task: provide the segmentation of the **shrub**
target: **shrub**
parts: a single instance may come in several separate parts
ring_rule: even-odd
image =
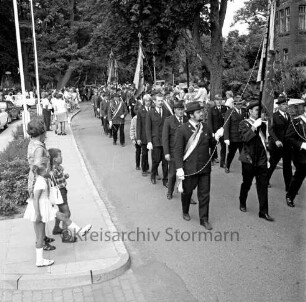
[[[7,145],[7,147],[1,152],[0,153],[0,162],[4,162],[8,161],[8,162],[12,161],[17,158],[17,159],[21,159],[26,160],[27,158],[27,150],[29,142],[29,139],[16,139],[12,141]]]

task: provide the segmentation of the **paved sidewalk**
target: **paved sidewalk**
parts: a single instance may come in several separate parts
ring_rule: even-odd
[[[90,233],[96,237],[87,236],[85,241],[79,240],[75,243],[62,243],[60,236],[51,236],[55,238],[56,251],[44,252],[44,257],[56,260],[52,267],[40,268],[35,267],[35,236],[32,223],[22,218],[0,221],[0,289],[37,290],[71,287],[93,284],[112,279],[120,275],[128,269],[130,264],[129,255],[122,241],[100,240],[101,235],[105,237],[105,232],[109,231],[112,234],[117,231],[89,175],[83,160],[78,150],[73,136],[68,126],[67,136],[57,136],[53,131],[47,132],[46,148],[56,147],[62,150],[64,170],[71,176],[68,180],[68,198],[73,220],[81,226],[91,223],[93,227]],[[52,231],[52,224],[46,228]]]

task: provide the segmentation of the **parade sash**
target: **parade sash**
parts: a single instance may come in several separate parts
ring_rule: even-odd
[[[170,106],[167,101],[163,100],[164,105],[166,106],[168,110],[171,114],[172,116],[173,114],[173,112]]]
[[[183,161],[185,161],[190,155],[196,147],[199,141],[201,133],[202,133],[203,126],[201,122],[200,125],[198,128],[192,135],[189,139],[186,146],[184,154]]]
[[[123,101],[121,101],[118,106],[116,110],[113,115],[112,119],[114,119],[117,114],[122,106]]]

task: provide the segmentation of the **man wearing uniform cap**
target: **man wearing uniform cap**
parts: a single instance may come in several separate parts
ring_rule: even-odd
[[[293,148],[293,161],[296,168],[295,174],[292,177],[286,197],[286,202],[289,207],[295,207],[294,201],[297,194],[305,178],[306,174],[306,99],[303,105],[304,109],[304,113],[294,119],[288,128],[285,136],[285,140],[291,144]]]
[[[285,183],[285,188],[287,193],[292,176],[291,157],[291,147],[289,143],[285,142],[285,138],[286,132],[291,121],[290,116],[287,112],[287,99],[284,95],[280,95],[277,102],[279,110],[273,114],[273,118],[272,122],[273,123],[269,122],[269,136],[270,166],[268,172],[268,184],[273,173],[277,165],[281,158],[283,159],[283,176]]]
[[[174,114],[166,118],[164,123],[162,137],[163,148],[165,157],[169,164],[168,173],[168,186],[167,199],[172,199],[172,197],[176,180],[176,173],[174,157],[174,153],[175,135],[177,128],[184,124],[183,123],[187,122],[187,118],[184,114],[184,103],[181,99],[180,101],[174,102]]]
[[[275,221],[268,213],[268,159],[265,141],[266,126],[259,117],[259,100],[253,99],[246,108],[249,114],[249,118],[240,122],[239,126],[239,130],[243,143],[243,147],[239,159],[242,163],[242,177],[243,179],[240,190],[240,211],[245,212],[247,211],[246,203],[249,191],[254,177],[256,178],[256,186],[259,203],[259,217],[269,221]]]
[[[189,209],[191,201],[191,197],[194,189],[197,188],[197,192],[199,204],[199,210],[200,224],[206,229],[211,231],[212,227],[209,221],[210,184],[211,167],[210,156],[211,149],[215,146],[216,142],[209,128],[206,123],[203,123],[204,115],[202,108],[199,102],[191,102],[186,105],[186,111],[189,121],[178,128],[176,132],[174,151],[174,155],[176,170],[176,174],[179,180],[183,182],[182,185],[183,191],[181,195],[183,218],[188,221],[191,219],[189,215]],[[216,137],[217,141],[219,138],[217,135]]]
[[[242,143],[239,131],[239,125],[241,121],[245,118],[246,113],[242,106],[244,102],[241,98],[242,97],[238,95],[234,97],[234,108],[228,109],[225,115],[224,130],[224,142],[228,147],[228,151],[225,168],[225,172],[228,173],[230,172],[230,166],[233,159],[238,149],[241,154]]]

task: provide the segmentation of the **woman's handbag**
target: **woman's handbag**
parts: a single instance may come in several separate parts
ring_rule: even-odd
[[[55,180],[53,176],[51,176],[51,181],[49,197],[50,201],[52,205],[60,205],[64,203],[63,200],[61,193]]]

